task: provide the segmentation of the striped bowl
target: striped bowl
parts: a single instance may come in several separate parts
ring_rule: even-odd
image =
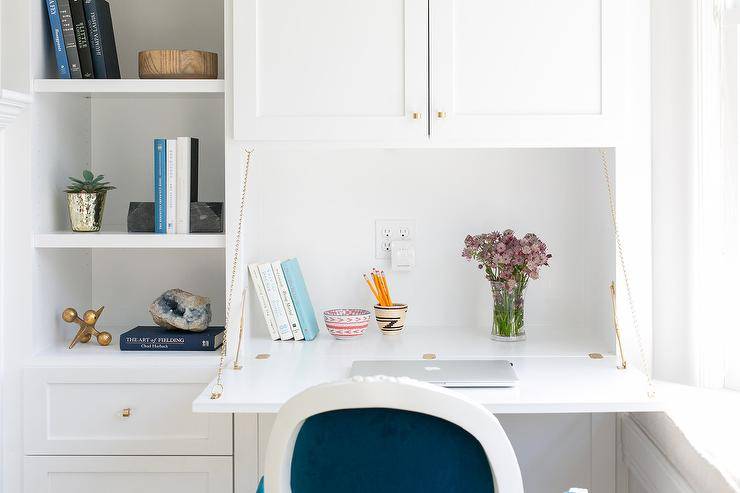
[[[369,323],[371,313],[367,310],[361,309],[334,309],[323,312],[325,324],[329,333],[337,339],[353,339],[363,335]]]

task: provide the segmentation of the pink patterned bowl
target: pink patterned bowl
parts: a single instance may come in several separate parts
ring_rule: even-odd
[[[334,309],[323,312],[325,324],[329,333],[337,339],[353,339],[363,335],[369,323],[371,313],[367,310],[361,309]]]

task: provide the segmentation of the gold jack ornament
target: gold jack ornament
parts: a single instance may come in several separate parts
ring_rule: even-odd
[[[82,318],[79,318],[77,311],[73,308],[66,308],[62,313],[62,318],[65,322],[72,323],[77,323],[80,327],[70,344],[68,349],[72,349],[78,342],[85,343],[89,342],[94,335],[99,345],[103,346],[107,346],[112,342],[112,337],[110,333],[103,331],[99,331],[94,327],[104,309],[103,305],[96,311],[92,310],[88,310],[84,313]]]

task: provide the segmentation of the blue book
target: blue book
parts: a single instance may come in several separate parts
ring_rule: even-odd
[[[166,146],[166,139],[154,139],[154,202],[155,216],[154,220],[155,226],[155,233],[166,234],[166,169],[167,165]]]
[[[319,331],[319,327],[304,279],[297,259],[293,258],[282,262],[281,266],[305,340],[308,341],[315,339]]]
[[[60,79],[71,79],[71,74],[68,63],[64,40],[60,14],[57,0],[46,0],[46,4],[50,22],[53,47],[55,54],[58,74]]]
[[[121,335],[119,341],[120,351],[213,351],[219,348],[223,343],[225,335],[225,331],[223,326],[208,327],[205,331],[195,332],[167,329],[157,326],[138,326]]]

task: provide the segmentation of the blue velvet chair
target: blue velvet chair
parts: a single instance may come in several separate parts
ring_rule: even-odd
[[[294,397],[281,408],[272,431],[266,455],[265,474],[257,492],[276,493],[440,493],[460,492],[471,493],[523,493],[522,480],[515,454],[497,419],[481,406],[449,390],[407,379],[374,377],[355,379],[314,387]]]

